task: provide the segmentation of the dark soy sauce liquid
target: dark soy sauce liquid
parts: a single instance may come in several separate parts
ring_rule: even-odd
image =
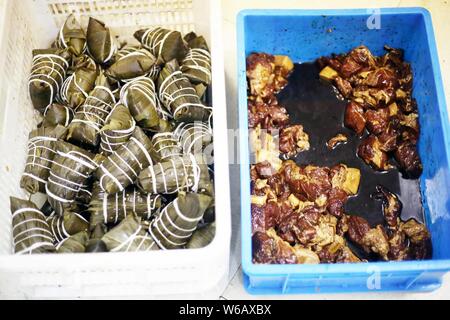
[[[356,154],[358,145],[367,134],[360,138],[352,130],[345,128],[343,123],[346,101],[338,98],[338,93],[332,85],[323,81],[319,77],[319,68],[313,63],[295,64],[295,69],[289,77],[288,84],[278,95],[279,104],[286,108],[290,116],[291,124],[301,124],[309,135],[311,149],[301,153],[294,159],[298,165],[306,165],[311,164],[330,167],[337,164],[342,163],[361,170],[361,179],[358,194],[348,199],[345,208],[345,213],[361,216],[368,220],[372,227],[384,223],[381,201],[373,199],[371,195],[376,191],[376,185],[381,184],[400,197],[403,207],[401,219],[406,220],[412,217],[423,223],[423,212],[419,184],[419,180],[410,180],[402,178],[397,168],[386,172],[377,172],[367,165]],[[348,139],[347,143],[338,145],[332,150],[328,149],[326,145],[327,141],[339,133],[345,134]]]

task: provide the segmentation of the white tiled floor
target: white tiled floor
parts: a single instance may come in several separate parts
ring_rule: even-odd
[[[295,8],[299,9],[344,8],[394,7],[401,6],[413,7],[418,6],[427,8],[431,12],[437,43],[440,63],[447,103],[450,108],[450,42],[448,38],[450,31],[450,25],[447,20],[450,15],[450,0],[418,1],[411,0],[403,1],[366,1],[362,0],[356,1],[337,1],[323,0],[319,1],[287,0],[222,0],[223,12],[225,54],[226,60],[225,67],[227,86],[227,93],[228,123],[230,128],[235,128],[237,123],[236,66],[236,14],[243,8]],[[240,225],[239,192],[238,188],[231,188],[232,210],[232,230],[233,228],[230,274],[232,278],[222,297],[228,299],[251,299],[256,297],[246,294],[242,284],[242,272],[239,267],[240,261]],[[283,299],[409,299],[437,299],[450,298],[450,273],[445,278],[441,288],[431,293],[383,293],[318,295],[263,296],[255,298]],[[231,168],[231,185],[239,186],[239,169],[235,164]]]

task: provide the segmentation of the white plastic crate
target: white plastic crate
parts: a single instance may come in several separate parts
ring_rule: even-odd
[[[0,298],[15,298],[136,297],[150,298],[161,297],[210,297],[214,294],[219,294],[228,280],[229,250],[231,233],[225,93],[220,6],[220,1],[200,0],[27,0],[0,0],[0,215]],[[216,218],[217,224],[216,237],[210,245],[201,249],[129,253],[53,254],[18,256],[13,255],[11,232],[11,215],[9,207],[9,195],[26,197],[18,184],[25,164],[27,136],[36,124],[35,113],[28,95],[27,82],[32,58],[31,49],[49,47],[57,32],[69,13],[75,13],[86,26],[88,16],[93,16],[105,22],[120,38],[132,41],[132,33],[139,28],[154,26],[163,26],[187,33],[193,30],[202,35],[209,41],[212,56],[214,128],[216,205]]]

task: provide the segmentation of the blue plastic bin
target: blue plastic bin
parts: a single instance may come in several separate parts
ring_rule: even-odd
[[[238,44],[239,110],[241,178],[242,260],[245,287],[249,293],[260,294],[371,291],[430,291],[440,287],[443,276],[450,268],[450,129],[433,29],[429,12],[422,8],[392,8],[380,10],[380,29],[368,28],[367,20],[374,12],[365,9],[345,10],[244,10],[239,13],[237,22]],[[367,45],[374,54],[381,55],[385,44],[405,49],[405,59],[412,63],[414,78],[413,94],[419,105],[421,131],[419,149],[424,167],[420,182],[426,222],[431,232],[433,247],[433,259],[428,261],[382,262],[353,264],[287,265],[258,265],[252,263],[248,130],[247,109],[246,56],[254,51],[288,55],[296,62],[312,61],[320,56],[346,52],[361,44]],[[378,21],[371,19],[368,24],[372,26]]]

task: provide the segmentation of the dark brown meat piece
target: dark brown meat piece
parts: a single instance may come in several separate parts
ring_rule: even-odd
[[[300,152],[307,151],[310,147],[308,134],[303,131],[303,125],[293,125],[282,129],[280,133],[279,145],[279,149],[281,153],[283,153],[285,157],[289,158],[294,156]]]
[[[309,201],[314,201],[322,195],[327,196],[329,191],[331,190],[331,182],[329,176],[329,168],[323,167],[319,167],[308,165],[303,170],[303,175],[300,181],[300,188],[301,192],[306,196]]]
[[[303,245],[307,245],[309,243],[315,238],[316,234],[315,224],[304,216],[300,216],[297,212],[293,212],[289,215],[284,215],[280,222],[277,226],[277,231],[279,235],[283,240],[288,242],[292,244],[299,243]]]
[[[262,232],[257,232],[252,236],[253,256],[253,261],[256,263],[260,263],[289,264],[293,264],[297,263],[297,258],[292,248],[287,242],[279,241]]]
[[[341,75],[346,79],[359,72],[363,67],[350,56],[346,56],[341,66],[340,70],[339,70]]]
[[[410,219],[404,223],[401,224],[401,230],[405,232],[405,233],[412,243],[413,243],[417,244],[429,239],[430,235],[425,225],[420,223],[413,219]]]
[[[399,135],[398,124],[398,119],[394,118],[391,118],[386,128],[384,128],[382,132],[378,135],[378,139],[380,143],[380,149],[385,152],[389,152],[393,151],[397,148],[400,134]]]
[[[334,188],[330,191],[327,203],[327,209],[329,213],[338,218],[343,216],[344,212],[344,206],[348,198],[347,194],[344,190],[340,189]]]
[[[375,67],[376,63],[374,56],[372,54],[369,49],[365,46],[359,46],[350,51],[349,56],[353,58],[354,61],[362,66],[367,68],[371,68]]]
[[[422,172],[422,164],[418,152],[416,145],[408,141],[404,141],[399,144],[397,149],[394,154],[395,159],[399,165],[402,172],[406,178],[410,178],[414,179],[419,177]]]
[[[366,120],[364,116],[364,109],[357,103],[353,101],[350,101],[347,105],[346,107],[344,121],[345,126],[353,130],[358,134],[361,135],[363,132],[366,124]]]
[[[270,187],[271,189],[278,198],[280,200],[288,199],[287,198],[290,194],[291,193],[288,185],[285,181],[284,176],[281,174],[277,173],[268,178],[267,183]]]
[[[377,192],[374,198],[382,200],[382,207],[384,218],[389,228],[393,229],[397,228],[402,208],[402,204],[396,195],[391,192],[386,188],[380,185],[376,187]]]
[[[338,145],[346,143],[348,140],[347,136],[343,134],[340,133],[338,134],[327,141],[327,148],[329,149],[333,149]]]
[[[250,89],[251,94],[255,96],[265,97],[269,97],[275,93],[275,89],[273,85],[275,64],[274,63],[275,60],[273,55],[262,53],[253,53],[247,57],[246,64],[247,70],[246,72],[249,83]]]
[[[382,108],[376,110],[370,109],[366,111],[364,116],[366,120],[366,126],[369,132],[370,132],[376,135],[380,135],[386,128],[388,124],[389,120],[389,109],[387,108]]]
[[[365,161],[365,163],[371,166],[376,170],[384,171],[389,170],[392,166],[388,162],[388,157],[387,153],[381,150],[381,144],[376,136],[370,135],[362,141],[358,148],[358,156]]]
[[[273,129],[277,129],[284,126],[288,124],[289,120],[289,116],[285,108],[279,106],[277,100],[274,98],[266,102],[259,98],[248,98],[248,116],[249,128],[254,128],[261,124],[261,129],[268,129],[269,131]]]
[[[357,244],[362,244],[363,242],[364,237],[369,231],[371,229],[369,223],[364,218],[357,216],[348,216],[347,223],[348,229],[347,233],[350,240]]]
[[[259,231],[263,232],[271,228],[276,224],[276,220],[280,218],[281,210],[279,205],[275,202],[268,202],[266,205],[260,206],[253,204],[251,205],[252,227],[252,232],[254,233]]]
[[[368,86],[374,88],[382,89],[391,88],[397,88],[399,84],[398,85],[398,80],[394,73],[390,69],[386,68],[379,68],[370,72],[367,77],[363,83]]]
[[[350,97],[353,89],[351,83],[339,76],[334,79],[334,83],[343,97],[348,98]]]
[[[257,163],[254,167],[257,173],[259,178],[264,179],[266,179],[270,177],[274,174],[276,173],[274,168],[272,166],[268,161],[264,161],[260,163]]]
[[[410,258],[409,255],[410,248],[408,246],[408,241],[404,232],[398,230],[394,230],[389,238],[389,245],[390,247],[388,255],[389,260],[400,261],[407,260]]]

